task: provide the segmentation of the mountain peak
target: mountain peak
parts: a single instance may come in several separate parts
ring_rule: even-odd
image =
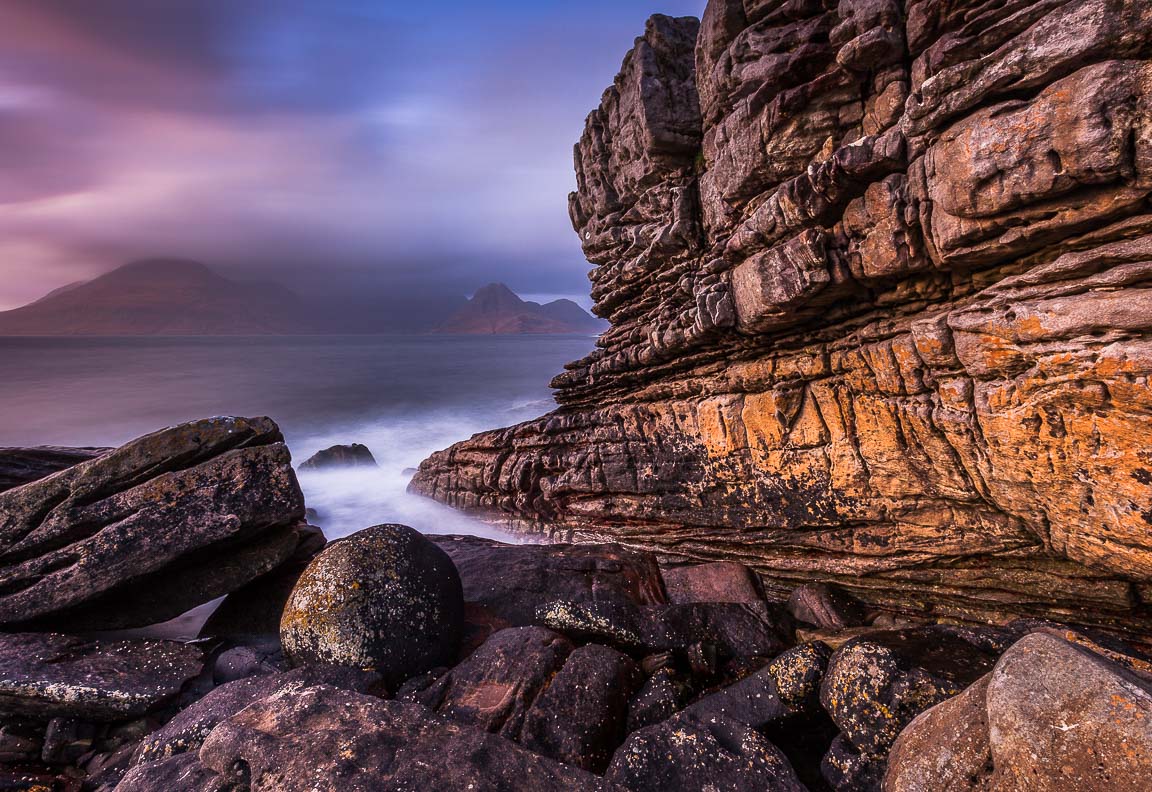
[[[604,330],[604,323],[590,315],[571,300],[557,300],[546,305],[525,301],[503,283],[490,283],[478,289],[466,305],[439,328],[438,332],[452,334],[595,334]]]

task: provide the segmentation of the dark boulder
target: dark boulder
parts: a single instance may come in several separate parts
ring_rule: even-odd
[[[663,569],[662,574],[665,589],[669,602],[675,604],[688,604],[702,602],[756,603],[762,600],[754,575],[745,565],[733,562],[714,562],[704,564],[683,566]]]
[[[874,633],[849,642],[835,652],[829,663],[821,687],[821,703],[850,743],[863,754],[877,755],[885,753],[902,730],[919,714],[930,707],[957,694],[991,669],[999,653],[989,647],[977,645],[965,638],[965,631],[946,627],[931,627]]]
[[[215,726],[251,704],[287,688],[309,687],[322,684],[359,693],[369,692],[380,681],[377,675],[359,670],[330,666],[311,666],[282,673],[252,677],[222,685],[179,713],[161,728],[145,737],[134,752],[131,764],[135,766],[171,757],[185,752],[198,750],[204,740]]]
[[[880,792],[886,769],[886,754],[882,753],[877,754],[862,752],[841,734],[836,736],[825,754],[821,763],[821,774],[824,782],[836,792]]]
[[[540,627],[517,627],[497,632],[466,660],[415,695],[414,700],[458,722],[513,739],[519,739],[529,712],[542,692],[560,671],[575,647],[563,636]]]
[[[174,642],[144,640],[92,641],[66,635],[43,633],[0,633],[0,715],[47,723],[51,718],[62,717],[101,722],[130,720],[172,702],[186,685],[202,671],[203,655],[199,648]]]
[[[788,601],[788,609],[797,621],[827,630],[839,630],[865,625],[865,609],[859,601],[837,587],[819,583],[809,583],[796,588],[792,592]]]
[[[39,480],[57,472],[97,457],[112,450],[108,448],[78,448],[51,446],[40,446],[36,447],[16,447],[0,448],[0,492],[4,491]]]
[[[336,445],[318,452],[300,464],[299,471],[308,471],[356,467],[378,467],[378,463],[369,449],[361,444],[354,443],[349,445]]]
[[[833,652],[827,645],[819,642],[801,644],[786,651],[774,658],[767,668],[767,673],[773,681],[775,690],[781,701],[793,708],[800,710],[811,710],[818,707],[821,685]]]
[[[753,789],[768,792],[807,792],[784,755],[770,742],[755,730],[741,723],[719,716],[702,721],[687,715],[678,715],[659,724],[634,732],[615,754],[605,775],[606,779],[634,792],[668,792],[672,790],[714,790],[718,792],[742,792]]]
[[[308,566],[293,589],[283,613],[280,632],[285,653],[296,664],[331,664],[376,671],[391,686],[436,667],[449,664],[455,659],[463,633],[464,605],[459,576],[449,556],[414,529],[398,525],[379,525],[328,545]]]
[[[543,625],[538,618],[538,607],[544,603],[562,602],[591,606],[617,606],[661,604],[666,601],[659,569],[652,554],[628,550],[616,545],[511,545],[470,536],[433,536],[429,538],[449,554],[460,573],[466,601],[482,609],[508,626]]]
[[[554,789],[575,792],[607,792],[617,788],[597,777],[530,752],[505,739],[438,717],[419,705],[380,699],[323,686],[300,688],[291,687],[251,705],[214,727],[197,754],[185,754],[132,769],[118,788],[118,792],[154,792],[159,789],[204,792],[241,789],[272,792],[375,792],[379,790],[456,790],[523,792]]]
[[[667,719],[685,707],[691,699],[693,688],[688,679],[673,668],[660,668],[650,676],[631,702],[628,716],[627,727],[628,733],[653,725]]]
[[[44,479],[0,494],[0,624],[67,630],[115,629],[159,623],[229,592],[274,569],[293,554],[301,538],[297,530],[304,512],[303,499],[278,428],[267,418],[213,418],[162,430]]]
[[[615,750],[625,739],[630,700],[643,681],[643,676],[636,664],[627,656],[613,649],[593,644],[579,648],[570,654],[562,668],[537,698],[527,715],[519,742],[534,751],[562,762],[598,773],[605,770]]]

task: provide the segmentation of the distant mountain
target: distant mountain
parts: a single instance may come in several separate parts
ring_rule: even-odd
[[[277,284],[237,282],[224,277],[198,262],[175,259],[152,259],[129,263],[96,279],[59,288],[33,303],[0,314],[0,335],[247,335],[305,333],[311,330],[305,309],[298,295]]]
[[[504,284],[490,284],[478,290],[468,303],[438,328],[437,332],[447,334],[598,334],[608,326],[605,322],[591,315],[573,301],[562,299],[543,304],[523,300]]]

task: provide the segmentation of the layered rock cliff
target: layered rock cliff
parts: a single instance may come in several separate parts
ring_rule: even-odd
[[[570,212],[590,261],[596,312],[612,322],[594,353],[555,378],[559,410],[533,422],[476,436],[428,459],[411,484],[414,491],[522,529],[585,539],[611,539],[676,557],[740,560],[755,568],[775,595],[808,580],[835,580],[872,605],[936,616],[983,620],[1027,613],[1146,632],[1152,620],[1152,204],[1152,5],[1143,0],[711,0],[701,22],[657,16],[650,21],[576,146],[577,191]]]

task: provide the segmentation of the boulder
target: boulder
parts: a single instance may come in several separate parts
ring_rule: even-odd
[[[166,620],[232,591],[277,567],[294,553],[302,537],[298,530],[304,511],[303,499],[278,428],[267,418],[212,418],[162,430],[40,480],[0,494],[0,624],[84,630],[142,626]]]
[[[0,492],[42,479],[52,474],[97,457],[112,450],[108,448],[99,448],[89,447],[79,448],[52,446],[38,446],[36,447],[14,447],[0,448]]]
[[[851,745],[859,752],[871,755],[885,754],[902,730],[921,712],[957,694],[991,669],[999,653],[966,640],[963,632],[944,627],[931,627],[873,633],[849,642],[835,652],[830,661],[821,686],[820,702]]]
[[[299,468],[300,472],[307,471],[360,467],[378,467],[378,463],[369,449],[365,445],[353,443],[349,445],[336,445],[319,451],[300,464]]]
[[[127,721],[170,704],[190,681],[199,675],[203,666],[203,655],[200,648],[170,641],[134,640],[88,640],[68,635],[45,633],[0,633],[0,715],[45,723],[55,717],[61,717],[100,722]]]
[[[766,667],[767,674],[771,679],[777,695],[783,703],[797,710],[811,710],[820,706],[819,697],[824,676],[833,653],[830,647],[820,641],[798,645],[780,654]]]
[[[252,677],[221,685],[179,713],[160,729],[146,736],[133,753],[131,764],[135,766],[157,761],[190,751],[197,751],[214,727],[251,704],[286,689],[296,689],[318,685],[324,685],[360,693],[368,692],[380,681],[378,676],[368,672],[332,666],[310,666],[286,672]]]
[[[560,789],[576,792],[608,792],[616,788],[600,778],[542,757],[499,737],[438,717],[419,705],[377,698],[324,686],[289,688],[256,702],[213,727],[197,754],[187,753],[136,767],[122,780],[117,792],[154,792],[159,789],[219,792],[240,788],[260,792],[374,792],[378,790],[501,790],[512,792]]]
[[[605,779],[633,792],[667,792],[671,790],[714,790],[726,792],[740,792],[753,789],[769,792],[807,792],[786,758],[771,742],[750,727],[721,716],[701,720],[685,715],[678,715],[661,723],[634,732],[616,752],[605,775]]]
[[[666,720],[679,711],[690,701],[693,690],[688,680],[671,668],[660,668],[650,676],[631,702],[627,722],[627,732],[630,733]]]
[[[650,605],[664,603],[665,597],[659,569],[652,554],[627,550],[617,545],[512,545],[470,536],[430,536],[432,540],[451,557],[460,573],[466,601],[507,626],[541,625],[536,612],[543,603],[561,602],[592,606]]]
[[[762,600],[754,577],[750,570],[742,564],[731,562],[715,562],[713,563],[682,566],[662,569],[662,575],[665,589],[669,602],[675,604],[688,604],[702,602],[757,603]]]
[[[863,606],[854,598],[836,587],[821,583],[810,583],[796,588],[791,594],[788,601],[788,610],[798,622],[812,625],[825,630],[839,630],[862,626],[865,622],[865,614]]]
[[[900,736],[892,750],[884,786],[886,792],[974,792],[991,789],[1013,792],[1055,792],[1068,789],[1131,792],[1147,789],[1152,773],[1152,681],[1109,658],[1048,632],[1034,632],[1017,641],[999,660],[992,671],[958,696],[936,706],[919,716]]]
[[[308,565],[289,597],[282,616],[280,634],[285,653],[296,664],[336,664],[378,672],[391,687],[415,675],[452,662],[458,650],[464,626],[464,602],[459,576],[449,556],[414,529],[399,525],[381,525],[358,532],[327,547]]]
[[[581,647],[571,653],[560,670],[536,699],[526,716],[519,742],[534,751],[562,762],[597,773],[605,770],[615,750],[625,739],[630,699],[644,680],[641,671],[629,657],[611,648],[592,644]]]

